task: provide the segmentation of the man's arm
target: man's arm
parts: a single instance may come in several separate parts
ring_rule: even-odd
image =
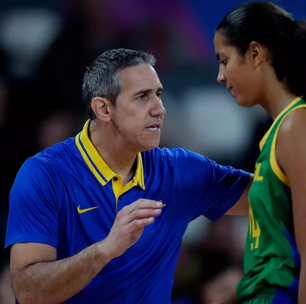
[[[19,243],[12,246],[11,251],[11,271],[13,282],[13,289],[16,297],[20,304],[41,303],[60,303],[70,298],[84,288],[103,268],[110,260],[111,258],[103,241],[87,248],[74,256],[62,260],[56,261],[56,249],[49,245],[34,243]]]
[[[61,260],[56,261],[57,252],[55,248],[48,245],[33,243],[19,243],[12,246],[11,251],[11,269],[14,293],[20,304],[46,304],[60,303],[70,298],[79,292],[88,285],[93,278],[98,274],[109,261],[121,255],[130,247],[135,244],[142,234],[144,227],[154,222],[154,218],[161,213],[162,204],[158,202],[141,199],[126,207],[119,211],[116,218],[113,226],[107,238],[87,248],[75,255]]]
[[[187,214],[191,214],[191,220],[203,215],[212,221],[216,220],[228,212],[241,198],[241,202],[236,206],[243,206],[242,210],[247,206],[247,194],[246,189],[250,181],[250,174],[241,170],[237,170],[229,166],[223,166],[201,155],[184,149],[177,148],[172,150],[165,149],[163,153],[167,156],[171,163],[173,170],[173,183],[174,187],[172,191],[178,196],[178,202],[181,203],[180,210]],[[244,214],[241,210],[237,211],[238,207],[236,207],[236,212],[231,214]]]
[[[251,174],[249,183],[248,184],[241,196],[237,202],[232,208],[227,211],[226,215],[246,216],[250,215],[249,214],[249,205],[248,196],[249,190],[253,181],[255,175]]]
[[[293,211],[295,234],[298,249],[301,259],[301,267],[299,285],[298,304],[306,303],[306,275],[306,237],[305,239],[306,223],[305,219],[306,213],[306,156],[306,109],[299,109],[290,113],[280,127],[277,141],[276,156],[278,163],[288,178],[290,183]]]

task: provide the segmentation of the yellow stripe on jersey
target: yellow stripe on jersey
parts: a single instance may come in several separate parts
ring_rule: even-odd
[[[264,145],[267,139],[275,125],[279,120],[282,115],[289,109],[300,101],[302,100],[300,99],[302,98],[298,97],[292,101],[276,118],[271,126],[264,136],[260,142],[259,147],[260,147],[260,151],[262,151]]]
[[[306,108],[306,104],[304,104],[293,108],[287,113],[286,114],[281,120],[274,135],[271,147],[270,156],[270,164],[272,169],[274,173],[279,179],[281,181],[285,184],[290,187],[290,183],[288,178],[279,166],[276,159],[276,147],[277,137],[279,130],[280,126],[287,116],[295,110],[297,109]],[[299,101],[301,100],[300,98]]]
[[[91,171],[100,183],[104,186],[106,183],[105,179],[101,176],[95,168],[93,164],[90,160],[86,153],[86,152],[82,147],[80,139],[81,135],[81,133],[79,133],[75,138],[75,140],[77,147],[79,150],[85,162]]]
[[[122,180],[121,176],[113,172],[107,165],[101,157],[98,152],[93,145],[89,137],[88,131],[90,120],[88,120],[85,124],[81,133],[78,134],[75,138],[76,145],[82,156],[85,162],[91,171],[101,184],[104,186],[111,180],[114,193],[116,200],[116,211],[117,209],[117,203],[119,196],[126,192],[138,184],[143,190],[145,189],[144,176],[144,171],[141,153],[138,153],[137,158],[137,163],[136,170],[134,178],[130,181],[122,188]]]

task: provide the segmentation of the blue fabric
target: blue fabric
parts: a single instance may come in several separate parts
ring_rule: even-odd
[[[118,211],[140,198],[159,200],[166,204],[161,215],[157,217],[154,223],[146,227],[139,241],[121,256],[109,262],[99,274],[80,292],[64,303],[98,303],[125,304],[134,303],[149,303],[169,304],[170,300],[175,267],[183,236],[188,224],[202,214],[213,221],[219,218],[239,199],[249,181],[249,174],[229,167],[223,167],[208,159],[195,153],[182,149],[157,149],[142,153],[144,173],[145,190],[137,186],[124,193],[118,201]],[[6,246],[21,242],[28,242],[48,244],[56,248],[59,260],[76,254],[87,247],[106,238],[116,217],[116,202],[111,182],[102,186],[84,161],[78,149],[74,137],[43,151],[26,161],[18,173],[10,195],[10,209],[6,241]],[[79,206],[83,209],[99,207],[81,214],[77,211]]]

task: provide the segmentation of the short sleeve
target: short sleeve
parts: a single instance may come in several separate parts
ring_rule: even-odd
[[[180,195],[176,198],[187,212],[192,212],[191,217],[194,219],[201,215],[203,215],[213,221],[214,221],[226,213],[239,199],[246,188],[250,180],[250,174],[244,171],[235,169],[229,166],[223,166],[199,154],[183,149],[172,149],[171,153],[174,181],[174,191]]]
[[[44,159],[34,158],[30,158],[22,166],[17,175],[13,186],[11,190],[9,201],[10,206],[8,220],[5,248],[13,244],[22,242],[39,243],[47,244],[56,248],[58,240],[58,231],[59,189],[54,180],[54,172]]]

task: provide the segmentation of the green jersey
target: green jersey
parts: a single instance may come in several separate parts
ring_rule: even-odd
[[[242,300],[269,297],[272,303],[277,303],[277,298],[284,300],[284,297],[288,298],[288,303],[294,303],[297,297],[300,267],[300,257],[297,248],[294,232],[293,213],[290,187],[289,180],[279,166],[276,160],[276,141],[279,128],[284,119],[293,111],[299,108],[306,108],[306,102],[300,98],[297,98],[288,105],[278,116],[260,143],[260,155],[256,162],[254,180],[249,192],[249,228],[246,243],[244,262],[244,277],[239,283],[237,287],[237,296]]]

